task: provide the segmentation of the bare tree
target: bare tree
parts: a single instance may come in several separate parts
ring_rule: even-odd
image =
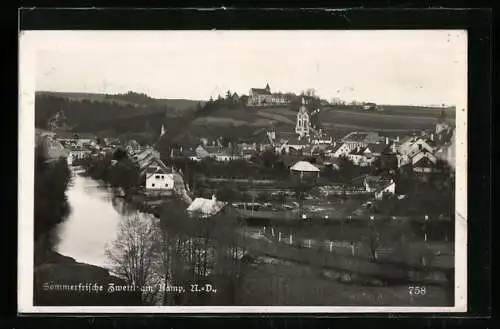
[[[157,293],[157,289],[159,280],[155,270],[161,255],[160,250],[161,232],[155,220],[145,214],[138,213],[125,219],[120,226],[117,238],[106,251],[107,256],[111,261],[115,272],[126,280],[128,284],[135,286],[136,291],[142,291],[142,300],[147,304],[154,303],[154,299]]]

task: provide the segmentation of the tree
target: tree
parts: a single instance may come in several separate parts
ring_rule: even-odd
[[[313,88],[309,88],[305,91],[305,95],[309,97],[315,97],[315,89]]]
[[[119,161],[128,158],[128,155],[126,151],[122,148],[117,148],[113,153],[113,159]]]
[[[106,250],[106,255],[112,263],[113,269],[119,276],[124,277],[128,284],[134,285],[139,289],[146,286],[151,287],[157,287],[160,282],[157,271],[155,271],[159,265],[162,235],[158,225],[152,218],[147,215],[141,213],[137,213],[133,216],[129,216],[121,222],[117,238]],[[141,295],[143,301],[147,304],[151,304],[157,293],[156,289],[152,291],[143,291]]]

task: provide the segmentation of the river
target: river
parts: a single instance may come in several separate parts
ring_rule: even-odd
[[[129,211],[122,199],[114,197],[112,190],[94,179],[81,175],[82,170],[77,167],[72,167],[72,179],[66,194],[71,208],[71,212],[68,218],[57,227],[59,242],[55,250],[60,254],[71,257],[77,261],[110,269],[110,264],[106,256],[106,247],[116,239],[121,220],[127,215]]]

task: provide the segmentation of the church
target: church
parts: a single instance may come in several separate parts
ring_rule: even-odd
[[[306,107],[304,98],[302,98],[302,103],[297,114],[296,125],[295,132],[301,137],[309,137],[310,127],[310,120],[308,112]]]
[[[293,131],[281,131],[277,132],[272,129],[268,134],[269,138],[277,151],[279,152],[285,149],[293,148],[297,150],[301,149],[314,144],[320,144],[324,142],[331,142],[331,139],[326,139],[321,129],[319,129],[313,125],[313,117],[319,113],[319,109],[309,112],[307,108],[307,103],[303,97],[302,101],[297,113],[296,119],[295,130]]]
[[[265,88],[251,88],[249,92],[249,96],[247,106],[252,107],[259,107],[280,106],[287,105],[291,103],[292,99],[295,95],[290,93],[285,94],[283,93],[272,93],[268,83]]]

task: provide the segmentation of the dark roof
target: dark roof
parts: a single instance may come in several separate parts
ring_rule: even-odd
[[[210,154],[215,154],[221,152],[221,150],[224,148],[220,146],[201,146]]]
[[[345,140],[354,141],[362,141],[366,139],[368,134],[366,133],[354,133],[350,135],[345,137],[347,139]]]
[[[413,163],[413,167],[433,167],[434,165],[435,164],[426,157],[423,157],[414,164]]]
[[[194,149],[183,149],[181,153],[181,156],[188,157],[192,156],[196,156],[197,155]]]
[[[364,154],[364,150],[361,148],[356,148],[354,149],[348,154],[353,155],[362,155]]]
[[[385,177],[377,176],[366,175],[364,181],[369,186],[377,191],[382,189],[393,183],[393,181],[392,180]]]
[[[375,142],[380,139],[380,136],[375,132],[352,132],[347,135],[341,140],[345,141],[358,142],[371,143]]]
[[[287,140],[287,144],[290,145],[308,145],[310,144],[308,140],[304,138],[300,139],[299,138],[296,134],[295,136],[293,136],[288,139]]]
[[[340,149],[341,146],[345,144],[341,142],[339,142],[333,146],[328,147],[327,150],[331,152],[335,152],[339,149]]]
[[[257,88],[251,88],[252,93],[265,94],[269,94],[271,93],[266,90],[267,89]]]
[[[365,149],[365,151],[367,147],[372,153],[382,153],[388,146],[388,145],[381,143],[370,143]]]
[[[81,139],[89,139],[96,138],[96,135],[91,133],[82,133],[70,132],[64,131],[66,132],[57,132],[55,135],[56,138],[73,138],[77,136]]]
[[[153,158],[140,168],[141,173],[140,174],[141,176],[145,174],[153,174],[160,171],[157,170],[151,170],[151,166],[154,164],[159,166],[161,172],[168,174],[169,173],[174,173],[173,169],[172,168],[167,166],[159,159],[155,157],[153,157]]]

